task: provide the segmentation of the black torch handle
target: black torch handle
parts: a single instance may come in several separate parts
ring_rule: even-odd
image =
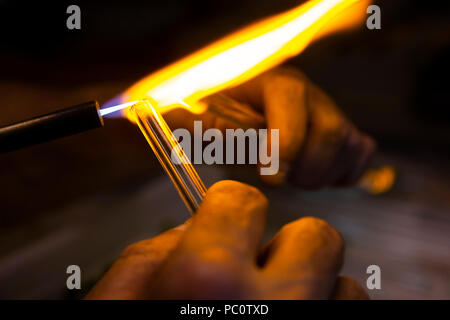
[[[97,101],[91,101],[85,103],[20,122],[0,128],[0,153],[4,153],[37,144],[45,142],[93,129],[103,126],[103,120],[99,112],[99,105]]]

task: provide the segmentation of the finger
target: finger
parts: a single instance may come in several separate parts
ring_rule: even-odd
[[[233,181],[221,181],[210,188],[196,214],[192,219],[192,223],[180,242],[178,247],[167,260],[154,288],[154,296],[168,298],[193,298],[204,299],[238,297],[251,297],[249,290],[256,281],[256,255],[263,232],[267,207],[267,199],[255,188]]]
[[[329,171],[338,155],[345,147],[346,142],[351,136],[352,131],[357,129],[347,120],[334,103],[328,96],[315,86],[311,84],[308,88],[309,126],[306,138],[300,154],[292,170],[291,178],[294,183],[301,187],[308,189],[315,189],[326,185]]]
[[[354,157],[350,168],[343,176],[336,180],[335,185],[340,186],[346,186],[353,185],[359,181],[362,176],[367,170],[374,155],[376,150],[376,142],[370,137],[366,135],[362,134],[359,141],[358,151],[354,153]]]
[[[337,152],[333,160],[329,165],[329,167],[325,169],[320,180],[320,186],[324,187],[332,185],[338,180],[346,174],[355,164],[357,156],[360,152],[360,140],[358,136],[357,130],[355,127],[348,136],[346,140]]]
[[[355,128],[353,128],[350,133],[343,146],[341,147],[331,165],[324,174],[323,179],[323,186],[338,186],[351,185],[357,182],[368,166],[370,161],[374,154],[375,150],[375,144],[373,139],[360,132]],[[352,180],[348,179],[352,176]]]
[[[180,243],[178,251],[182,251],[195,254],[203,255],[207,258],[208,254],[212,253],[213,260],[215,250],[231,256],[251,260],[255,258],[264,229],[268,201],[258,189],[235,181],[222,181],[215,184],[209,189],[188,230]]]
[[[335,289],[331,297],[332,300],[368,300],[370,299],[368,295],[361,285],[355,280],[349,277],[343,276],[338,278]]]
[[[264,111],[267,122],[268,132],[274,129],[279,131],[278,146],[272,145],[277,142],[271,140],[268,135],[268,151],[274,147],[279,149],[279,170],[277,174],[271,175],[261,176],[262,180],[269,185],[280,185],[285,182],[291,164],[297,156],[305,137],[306,132],[308,112],[306,102],[306,78],[297,72],[283,69],[283,70],[271,74],[263,84],[263,97]]]
[[[188,225],[190,220],[188,220],[185,224],[165,232],[153,238],[135,243],[125,249],[119,258],[102,278],[89,293],[85,299],[142,299],[147,297],[150,285],[155,271],[167,257],[170,252],[175,248]]]
[[[263,273],[268,281],[274,281],[271,290],[272,298],[281,299],[327,299],[334,287],[337,276],[342,263],[344,247],[344,243],[339,233],[323,220],[310,217],[306,217],[286,225],[273,239],[264,250]]]

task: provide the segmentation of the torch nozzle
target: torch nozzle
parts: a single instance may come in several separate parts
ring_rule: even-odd
[[[0,153],[4,153],[37,144],[45,142],[93,129],[103,126],[103,120],[99,110],[99,105],[96,100],[85,103],[40,116],[13,124],[6,126],[0,128]]]

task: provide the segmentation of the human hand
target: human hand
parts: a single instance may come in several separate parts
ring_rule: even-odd
[[[260,191],[247,185],[232,181],[221,181],[210,188],[196,215],[181,226],[170,230],[154,238],[136,243],[128,247],[88,295],[87,299],[145,299],[150,298],[201,299],[364,299],[368,296],[355,280],[345,277],[337,277],[343,260],[344,243],[339,233],[323,220],[309,217],[300,219],[285,226],[262,250],[260,244],[264,230],[268,201]]]
[[[364,173],[375,150],[375,143],[373,139],[360,131],[344,115],[330,98],[304,75],[296,69],[290,68],[276,68],[242,85],[222,92],[227,96],[264,114],[268,129],[279,129],[279,149],[280,171],[275,175],[261,176],[262,180],[270,185],[281,185],[288,179],[296,185],[305,189],[316,189],[328,186],[342,186],[355,184]],[[203,120],[203,130],[210,128],[218,128],[222,130],[226,128],[236,128],[235,124],[207,112],[199,116],[191,114],[185,110],[179,109],[167,114],[166,118],[173,126],[191,129],[194,120]]]

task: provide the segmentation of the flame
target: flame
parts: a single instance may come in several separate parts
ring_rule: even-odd
[[[303,51],[311,41],[336,31],[350,28],[362,22],[365,16],[370,0],[312,0],[289,11],[261,21],[228,36],[171,65],[144,78],[123,93],[116,102],[124,103],[149,97],[156,102],[160,112],[165,112],[175,107],[183,107],[199,113],[204,111],[204,107],[199,101],[203,98],[226,88],[238,85],[268,70]],[[131,113],[126,113],[128,118],[133,121]]]

